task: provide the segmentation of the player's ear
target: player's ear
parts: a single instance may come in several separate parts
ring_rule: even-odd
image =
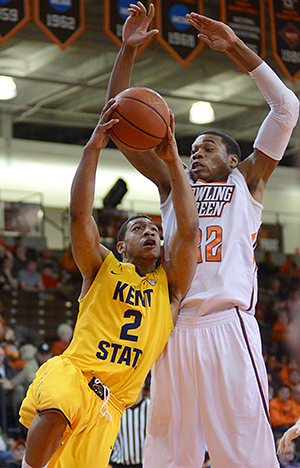
[[[233,169],[238,166],[239,162],[239,159],[237,155],[235,154],[233,154],[229,156],[230,160],[230,167]]]
[[[116,245],[116,249],[118,253],[122,255],[124,252],[125,254],[125,242],[123,241],[119,241]]]

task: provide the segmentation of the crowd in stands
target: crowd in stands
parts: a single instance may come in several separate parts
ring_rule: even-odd
[[[32,336],[18,334],[12,324],[8,323],[5,314],[5,304],[1,299],[1,291],[26,291],[33,294],[42,294],[46,301],[54,293],[67,295],[73,291],[77,299],[80,290],[81,278],[69,248],[58,256],[46,247],[40,252],[25,247],[21,238],[16,238],[14,245],[8,244],[4,236],[0,237],[0,394],[1,398],[0,419],[0,468],[8,466],[20,466],[20,458],[24,448],[26,435],[25,430],[18,424],[18,413],[21,402],[40,365],[52,356],[60,354],[66,349],[72,337],[73,327],[66,323],[57,323],[57,339],[50,343],[46,336],[34,341]],[[299,311],[300,297],[300,260],[298,255],[287,255],[280,265],[274,263],[271,252],[265,252],[258,263],[259,291],[256,315],[261,330],[264,355],[268,374],[269,386],[270,420],[276,441],[300,416],[300,371],[299,362],[291,354],[287,344],[287,338],[293,320]],[[300,456],[300,441],[296,440],[291,444],[288,454],[278,456],[281,467],[300,467],[296,459]],[[204,465],[209,467],[209,456]]]

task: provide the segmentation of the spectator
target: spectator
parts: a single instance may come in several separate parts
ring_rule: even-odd
[[[300,418],[300,385],[299,383],[293,386],[295,387],[292,388],[292,392],[291,396],[293,401],[293,412],[295,419],[296,420]]]
[[[267,251],[266,250],[263,254],[262,259],[260,263],[258,263],[258,273],[259,275],[272,276],[278,272],[278,268],[274,261],[273,261],[271,252]]]
[[[0,243],[0,266],[1,266],[5,258],[7,258],[8,254],[7,256],[8,253],[6,249],[3,244],[2,246]]]
[[[12,391],[4,388],[2,384],[4,380],[13,378],[17,373],[18,371],[10,366],[7,361],[5,351],[1,345],[0,347],[0,393],[1,409],[0,407],[1,415],[1,424],[4,430],[6,426],[8,416],[13,415],[12,398]],[[17,422],[14,419],[13,423]]]
[[[22,269],[25,269],[28,261],[27,251],[25,247],[21,244],[18,244],[15,250],[14,257],[14,270],[17,272]]]
[[[41,273],[37,269],[37,262],[34,260],[29,260],[26,266],[26,269],[22,269],[18,272],[18,276],[20,287],[22,290],[34,292],[41,291],[45,290],[43,283]]]
[[[295,255],[291,254],[288,254],[285,261],[280,266],[279,270],[282,275],[287,276],[299,278],[300,276],[300,268],[295,259]]]
[[[52,355],[50,347],[48,344],[49,343],[43,342],[45,343],[40,344],[37,350],[36,355],[37,360],[39,365],[40,366],[53,356]]]
[[[279,390],[277,396],[276,396],[270,400],[270,422],[273,430],[275,434],[279,434],[284,432],[284,431],[295,423],[295,418],[293,412],[293,402],[291,398],[291,389],[287,386],[282,386]]]
[[[278,316],[273,325],[271,331],[270,337],[272,341],[274,341],[278,342],[279,346],[279,351],[281,352],[285,351],[285,344],[287,339],[289,327],[289,316],[286,310],[281,310],[278,312]]]
[[[51,348],[52,356],[60,355],[61,354],[66,350],[69,345],[73,335],[73,330],[71,326],[65,323],[64,324],[60,324],[57,329],[57,334],[59,338],[59,340],[55,341],[52,346]]]
[[[31,344],[27,344],[22,346],[20,350],[21,353],[21,357],[26,363],[22,370],[10,379],[6,378],[0,380],[2,385],[5,390],[10,390],[12,393],[11,397],[11,401],[14,417],[17,422],[18,418],[18,414],[21,403],[25,396],[28,388],[30,384],[33,380],[37,371],[39,366],[38,362],[36,358],[36,353],[37,349]]]
[[[73,257],[71,246],[63,253],[63,254],[60,260],[59,265],[62,272],[68,279],[71,279],[76,280],[81,282],[81,275]]]
[[[61,282],[58,276],[55,272],[53,268],[49,263],[49,265],[45,264],[41,272],[42,281],[45,289],[54,291],[53,290],[57,289],[61,286]]]
[[[59,272],[58,261],[54,256],[52,250],[47,247],[45,247],[40,253],[37,259],[38,266],[40,271],[42,271],[45,266],[50,266],[53,272],[54,272],[57,276]]]
[[[291,361],[288,363],[283,365],[282,369],[279,372],[279,376],[284,385],[288,385],[291,389],[295,384],[299,383],[300,372],[299,367],[295,361]]]
[[[17,280],[15,272],[13,268],[14,264],[13,260],[11,257],[8,257],[4,258],[0,267],[0,289],[5,290],[14,290],[18,288],[18,280]]]
[[[20,356],[19,347],[18,341],[17,341],[14,330],[6,325],[4,321],[0,321],[0,343],[5,352],[8,364],[12,367],[16,369],[22,369],[26,362],[22,360]]]
[[[12,448],[12,457],[5,461],[0,462],[1,464],[1,468],[21,468],[22,464],[22,460],[24,456],[25,452],[26,443],[24,439],[17,439]]]

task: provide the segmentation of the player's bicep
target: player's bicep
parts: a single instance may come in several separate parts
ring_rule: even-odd
[[[261,202],[262,200],[263,192],[269,178],[278,164],[278,161],[271,158],[259,150],[254,148],[254,152],[247,158],[239,164],[238,168],[245,178],[247,184],[251,194],[257,201]]]
[[[108,252],[106,248],[100,244],[100,238],[98,229],[95,221],[92,216],[89,221],[84,223],[71,217],[70,227],[72,251],[74,259],[80,271],[83,276],[96,274]]]

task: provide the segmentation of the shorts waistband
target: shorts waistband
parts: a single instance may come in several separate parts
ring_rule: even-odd
[[[237,308],[233,308],[224,311],[212,313],[212,314],[202,316],[188,317],[178,316],[176,323],[174,328],[202,328],[210,326],[217,325],[233,320],[237,318]]]

